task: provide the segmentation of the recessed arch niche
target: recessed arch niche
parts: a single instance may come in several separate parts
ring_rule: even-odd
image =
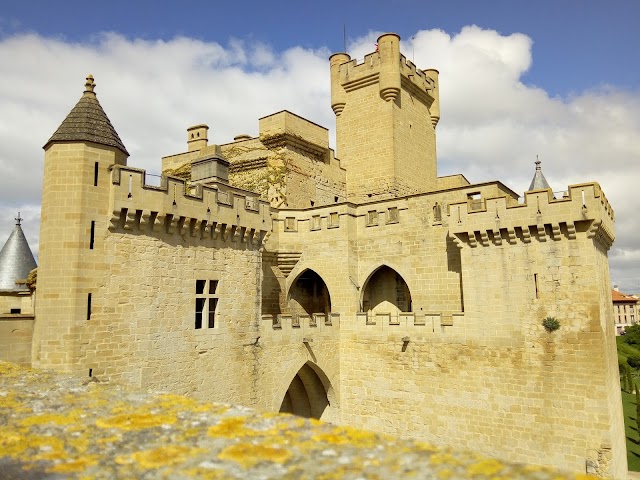
[[[394,269],[386,265],[382,265],[371,274],[367,280],[363,289],[362,300],[362,309],[364,312],[377,313],[386,313],[397,314],[401,312],[412,312],[412,299],[410,290],[404,278]]]
[[[314,313],[322,313],[327,314],[331,312],[331,301],[329,291],[327,286],[323,279],[314,270],[306,269],[300,273],[290,288],[288,299],[290,313],[295,314],[305,314],[310,315]]]
[[[295,375],[288,388],[285,394],[279,410],[282,413],[290,413],[302,417],[320,419],[326,420],[332,417],[329,398],[333,393],[329,380],[322,370],[316,365],[310,362],[306,362]]]

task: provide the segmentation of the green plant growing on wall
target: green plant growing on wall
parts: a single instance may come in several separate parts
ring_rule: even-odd
[[[549,332],[557,331],[560,327],[560,322],[554,317],[549,316],[543,320],[542,323],[543,327]]]

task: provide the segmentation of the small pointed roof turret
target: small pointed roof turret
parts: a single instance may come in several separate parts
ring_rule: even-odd
[[[18,215],[15,227],[8,239],[0,251],[0,291],[15,291],[28,290],[27,286],[17,284],[16,281],[25,280],[28,276],[30,271],[37,267],[35,260],[21,227],[22,218]]]
[[[76,105],[67,116],[43,148],[46,149],[52,142],[91,142],[116,148],[129,157],[129,154],[98,100],[94,90],[96,85],[91,74],[86,77],[85,88],[82,96]]]
[[[529,188],[529,191],[533,190],[552,189],[543,174],[541,168],[541,161],[538,160],[538,157],[536,157],[535,165],[536,165],[535,173]]]

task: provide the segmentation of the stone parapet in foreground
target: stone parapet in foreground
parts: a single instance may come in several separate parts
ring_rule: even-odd
[[[0,361],[0,478],[52,479],[65,478],[132,478],[283,479],[463,479],[588,479],[587,475],[563,474],[545,467],[510,464],[469,452],[440,449],[425,443],[391,437],[282,414],[256,412],[247,408],[220,404],[203,404],[184,396],[143,393],[116,385],[36,370]]]

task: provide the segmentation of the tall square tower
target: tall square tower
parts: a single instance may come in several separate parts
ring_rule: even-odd
[[[356,202],[373,198],[387,198],[434,190],[436,185],[437,170],[435,128],[439,118],[438,83],[438,70],[422,71],[400,54],[400,37],[395,34],[386,34],[379,37],[377,51],[366,56],[363,63],[359,64],[344,53],[334,54],[331,58],[331,78],[332,108],[336,116],[337,152],[340,160],[346,164],[347,174],[347,195],[349,200]]]

